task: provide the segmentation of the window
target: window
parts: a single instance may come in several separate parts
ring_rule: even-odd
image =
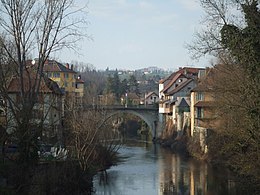
[[[203,118],[203,108],[199,107],[197,107],[197,118]]]
[[[66,82],[64,82],[64,86],[67,87],[68,87],[68,83]]]
[[[65,78],[69,78],[69,74],[68,73],[64,73],[64,76]]]
[[[204,94],[202,92],[198,92],[196,95],[196,100],[199,101],[203,101],[204,99]]]
[[[60,73],[58,72],[54,72],[53,75],[53,77],[58,78],[60,77]]]

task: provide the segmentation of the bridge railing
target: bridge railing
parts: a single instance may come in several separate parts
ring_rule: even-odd
[[[96,105],[92,104],[88,104],[83,106],[86,110],[87,108],[92,109],[158,109],[158,105],[126,105],[128,106],[122,105],[102,105],[98,104]]]

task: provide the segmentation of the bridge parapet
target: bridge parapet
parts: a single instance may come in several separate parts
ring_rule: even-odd
[[[98,111],[102,111],[103,110],[108,112],[108,117],[110,117],[119,113],[129,113],[135,115],[139,117],[146,122],[149,127],[153,137],[158,137],[161,133],[161,126],[163,125],[159,125],[159,116],[158,118],[159,112],[159,108],[157,108],[153,106],[147,106],[142,105],[134,106],[127,106],[127,107],[120,105],[86,105],[85,107],[84,105],[84,110],[89,110],[93,109]]]

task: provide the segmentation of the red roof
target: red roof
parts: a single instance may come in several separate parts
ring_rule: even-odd
[[[58,62],[54,60],[46,60],[45,64],[44,65],[44,71],[47,72],[64,72],[75,73],[77,72],[73,71],[73,68],[69,68],[69,64],[65,64],[67,65],[65,66]],[[70,66],[73,67],[73,65]]]
[[[190,74],[194,75],[199,73],[200,70],[204,70],[204,68],[198,68],[188,67],[184,67],[182,68],[181,68],[177,71],[171,74],[171,75],[164,79],[160,80],[160,83],[163,83],[168,80],[172,80],[176,74],[180,73],[186,75],[186,76]]]
[[[181,77],[183,77],[187,78],[184,74],[180,73],[177,73],[167,85],[166,85],[162,91],[163,92],[167,91],[173,84],[175,82],[176,82],[177,79]]]
[[[41,78],[40,87],[40,92],[43,93],[53,93],[51,92],[57,93],[61,93],[61,92],[57,84],[49,79],[47,78]],[[27,71],[24,71],[23,79],[24,85],[24,91],[30,91],[36,84],[36,80],[37,82],[39,78],[36,77],[36,73],[31,70]],[[9,82],[8,91],[10,93],[17,93],[21,92],[21,88],[20,79],[19,77],[13,77],[10,83]]]

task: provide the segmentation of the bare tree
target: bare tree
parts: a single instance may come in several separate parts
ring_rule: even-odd
[[[196,59],[206,55],[212,55],[218,57],[225,49],[222,44],[221,39],[221,35],[220,31],[225,24],[231,24],[242,27],[245,25],[245,21],[241,12],[241,5],[237,1],[221,0],[200,0],[201,7],[205,10],[205,17],[202,19],[201,24],[202,28],[197,32],[195,33],[195,37],[192,43],[188,43],[187,46],[188,49],[192,55],[192,57]],[[237,0],[242,2],[244,0]]]
[[[116,153],[119,147],[121,142],[113,131],[112,121],[112,116],[108,115],[106,111],[101,108],[95,109],[90,108],[83,111],[76,111],[73,109],[69,110],[69,120],[66,120],[67,124],[66,145],[70,147],[72,158],[76,159],[82,171],[88,171],[94,169],[104,169],[112,165],[115,159]]]
[[[83,12],[84,8],[77,8],[73,0],[46,0],[42,1],[32,0],[1,0],[0,3],[1,10],[0,27],[1,35],[0,44],[3,50],[10,60],[4,65],[9,67],[12,63],[15,68],[15,74],[19,81],[20,107],[16,106],[8,94],[8,82],[5,83],[5,87],[0,89],[3,97],[7,100],[9,109],[13,116],[16,126],[14,133],[18,138],[20,154],[20,159],[22,163],[26,163],[37,157],[37,153],[36,149],[31,147],[36,141],[37,137],[34,129],[31,125],[30,120],[32,118],[33,108],[39,99],[40,88],[44,78],[43,69],[44,64],[52,52],[56,51],[65,47],[74,49],[77,41],[85,35],[80,31],[86,22],[85,17],[80,17],[79,13]],[[28,59],[33,55],[37,55],[37,60],[33,61],[28,64]],[[4,71],[1,65],[1,73]],[[28,67],[31,67],[32,74]]]

